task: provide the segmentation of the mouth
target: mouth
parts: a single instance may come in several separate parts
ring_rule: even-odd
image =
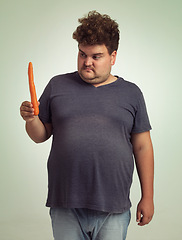
[[[83,71],[84,70],[87,72],[94,72],[93,68],[87,67],[83,67]]]

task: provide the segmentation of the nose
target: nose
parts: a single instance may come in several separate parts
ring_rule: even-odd
[[[85,66],[87,66],[87,67],[92,65],[92,61],[90,57],[87,57],[84,62]]]

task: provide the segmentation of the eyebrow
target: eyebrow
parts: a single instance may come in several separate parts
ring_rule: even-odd
[[[103,53],[94,53],[93,56],[99,56],[103,55]],[[79,51],[84,54],[87,55],[86,53],[79,48]]]

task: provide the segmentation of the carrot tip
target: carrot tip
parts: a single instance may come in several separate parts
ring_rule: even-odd
[[[39,114],[39,110],[37,98],[36,93],[34,82],[33,69],[33,67],[32,62],[29,62],[28,69],[29,85],[29,87],[31,99],[32,104],[34,108],[34,115],[38,115]]]

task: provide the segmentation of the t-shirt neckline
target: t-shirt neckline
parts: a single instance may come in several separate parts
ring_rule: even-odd
[[[98,89],[106,87],[109,87],[118,83],[122,78],[116,75],[113,76],[118,78],[114,81],[106,84],[105,84],[98,86],[94,86],[93,84],[85,82],[80,76],[78,72],[77,71],[77,75],[80,79],[80,81],[81,81],[85,84],[93,88],[94,89]]]

